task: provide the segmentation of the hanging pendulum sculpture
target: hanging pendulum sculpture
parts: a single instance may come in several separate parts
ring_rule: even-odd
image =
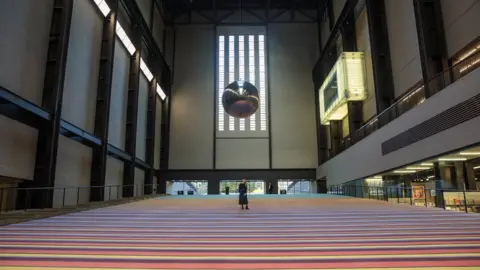
[[[259,93],[256,87],[252,84],[246,81],[236,81],[229,84],[225,89],[222,95],[222,104],[225,111],[231,116],[237,118],[247,118],[254,114],[257,110],[259,105]]]

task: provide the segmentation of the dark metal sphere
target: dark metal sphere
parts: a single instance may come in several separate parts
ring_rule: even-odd
[[[259,105],[259,94],[257,88],[252,84],[246,81],[235,81],[227,86],[224,91],[222,95],[222,103],[223,107],[228,114],[236,118],[245,118],[249,117],[254,114],[257,110]]]

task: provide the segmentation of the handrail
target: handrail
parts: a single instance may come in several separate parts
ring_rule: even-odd
[[[399,105],[412,97],[417,92],[424,88],[425,84],[424,82],[415,85],[412,89],[407,92],[399,99],[387,108],[373,117],[358,129],[345,137],[340,148],[340,151],[330,156],[327,160],[332,158],[377,130],[396,119],[405,112],[410,110],[419,104],[416,104],[410,108],[406,107],[404,112],[397,111],[397,109],[401,109]],[[444,78],[445,75],[450,73],[451,76],[447,82],[444,80],[441,88],[431,93],[430,97],[423,96],[423,99],[419,103],[423,102],[423,100],[429,98],[444,89],[460,78],[464,76],[480,66],[480,64],[464,74],[460,74],[457,79],[455,76],[455,72],[457,68],[473,61],[471,65],[479,64],[479,59],[475,59],[480,56],[480,51],[460,61],[431,78],[426,84],[430,84],[436,81],[440,78]],[[391,116],[382,121],[382,116],[386,116],[392,112],[396,114],[395,116]],[[368,133],[367,129],[372,127],[374,129]],[[348,144],[344,143],[347,141],[351,142]],[[375,127],[375,122],[377,123]]]
[[[415,187],[381,186],[349,185],[332,185],[327,187],[327,193],[340,196],[352,197],[366,199],[370,199],[390,202],[396,204],[409,204],[412,206],[417,206],[441,208],[447,210],[462,211],[466,213],[480,213],[480,192],[475,190],[470,190],[450,188],[430,188],[422,186]],[[420,190],[420,194],[415,194],[415,190]],[[458,193],[459,197],[454,197],[455,193]]]
[[[73,206],[82,205],[93,202],[89,197],[92,192],[99,191],[105,195],[103,201],[109,201],[130,198],[147,195],[156,195],[158,190],[155,184],[130,184],[128,185],[116,185],[94,186],[67,186],[45,187],[6,187],[0,188],[0,212],[7,212],[17,210],[23,210],[32,209],[38,207],[31,207],[31,201],[41,195],[49,194],[53,195],[53,208],[62,208],[66,206]],[[129,191],[131,196],[123,197],[123,191]],[[18,196],[20,195],[24,195],[19,200]],[[84,190],[89,190],[87,195]]]

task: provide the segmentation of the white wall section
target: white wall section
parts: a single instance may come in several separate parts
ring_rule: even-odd
[[[143,169],[135,168],[134,187],[134,196],[139,196],[144,194],[145,175],[145,171],[141,170]]]
[[[419,52],[418,38],[416,30],[416,23],[415,19],[413,1],[385,0],[385,7],[387,18],[387,22],[392,68],[392,72],[394,81],[395,93],[395,97],[398,97],[421,80],[422,78],[421,62]]]
[[[104,199],[105,201],[110,200],[114,200],[118,198],[122,198],[122,188],[119,186],[123,185],[123,181],[124,163],[118,159],[108,156],[107,157],[106,173],[105,182],[105,186],[109,186],[105,188]]]
[[[66,137],[60,135],[59,140],[56,171],[55,178],[55,187],[57,188],[54,193],[54,207],[62,207],[62,202],[66,205],[75,205],[78,203],[83,204],[89,202],[90,190],[91,165],[92,159],[92,149]],[[79,189],[73,187],[80,187],[78,186],[84,187]],[[63,198],[63,194],[65,191],[65,198]]]
[[[214,36],[214,25],[192,25],[190,26],[177,26],[176,32],[175,78],[172,91],[169,162],[169,169],[213,169],[214,107],[214,61],[215,57]]]
[[[216,165],[216,169],[269,169],[269,145],[268,138],[260,138],[244,139],[240,138],[236,139],[231,138],[227,139],[217,139]]]
[[[114,64],[113,68],[111,92],[110,112],[109,119],[109,129],[108,142],[117,147],[123,150],[125,146],[127,108],[128,96],[129,69],[130,61],[130,56],[128,52],[117,37],[115,45]]]
[[[316,129],[314,87],[310,72],[318,59],[318,40],[316,24],[270,24],[268,31],[270,80],[271,116],[272,163],[272,168],[315,168],[317,164]]]
[[[53,0],[37,1],[1,0],[0,5],[0,86],[41,107],[43,92],[43,86],[50,28]],[[0,115],[0,126],[9,128],[0,128],[0,175],[32,180],[35,161],[36,145],[38,132],[34,129]]]
[[[367,99],[363,103],[363,120],[365,121],[373,117],[376,113],[376,104],[375,87],[373,71],[372,56],[370,41],[369,27],[368,22],[368,17],[366,8],[364,8],[357,19],[356,24],[356,29],[357,47],[358,51],[364,52],[365,65],[366,75],[366,80],[368,95]]]
[[[64,91],[63,96],[62,118],[80,128],[93,133],[94,127],[96,99],[101,44],[103,23],[103,17],[97,12],[97,8],[92,1],[74,1],[67,59],[65,75]]]
[[[142,73],[140,76],[139,90],[138,99],[137,127],[136,140],[136,157],[140,158],[140,159],[145,161],[146,151],[146,141],[147,121],[147,117],[148,93],[150,84]]]
[[[163,102],[157,97],[156,102],[156,106],[155,127],[155,137],[154,164],[154,168],[159,170],[160,166],[160,161],[161,155],[160,157],[161,143],[161,135],[162,128],[161,130],[162,116],[162,112]]]
[[[0,5],[0,85],[5,88],[30,101],[37,105],[41,106],[43,89],[43,85],[50,29],[53,0],[37,1],[1,0]]]

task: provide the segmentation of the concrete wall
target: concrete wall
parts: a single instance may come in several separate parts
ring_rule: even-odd
[[[414,11],[413,1],[385,0],[385,5],[391,57],[393,78],[394,79],[395,97],[402,95],[406,91],[422,79],[421,61],[420,59],[418,41]]]
[[[480,117],[478,117],[446,130],[384,156],[381,151],[381,143],[414,126],[429,119],[455,105],[480,93],[480,87],[478,83],[480,76],[480,68],[472,72],[419,105],[338,155],[319,167],[317,171],[317,178],[326,177],[329,185],[338,184],[372,175],[434,156],[480,142]]]
[[[102,33],[103,23],[103,19],[97,12],[95,4],[91,1],[74,1],[69,43],[69,48],[67,60],[64,87],[63,100],[62,113],[62,118],[78,127],[87,131],[93,133],[94,129],[96,98],[97,89]],[[75,104],[75,106],[69,106],[69,104]]]
[[[90,190],[91,163],[92,149],[68,138],[60,136],[57,158],[57,168],[55,176],[55,186],[56,188],[54,194],[54,207],[60,207],[63,205],[76,205],[78,201],[80,204],[89,202]],[[72,188],[74,187],[82,187],[80,188]]]
[[[368,92],[368,97],[363,103],[363,117],[364,121],[368,120],[376,114],[376,108],[375,89],[373,69],[371,48],[370,43],[370,38],[368,21],[368,17],[366,8],[364,8],[359,15],[356,22],[356,33],[357,47],[358,51],[364,52],[365,59],[366,81],[367,88]]]
[[[134,196],[136,196],[143,195],[144,187],[143,185],[145,184],[144,179],[145,181],[145,171],[141,170],[142,169],[135,168],[135,172],[134,185],[135,185],[134,192]]]
[[[130,55],[118,38],[117,37],[115,45],[114,63],[112,79],[111,98],[109,121],[109,131],[108,142],[117,147],[123,150],[125,148],[126,130],[127,105],[128,99],[128,85],[129,75]]]
[[[0,2],[0,56],[0,85],[35,104],[42,106],[43,84],[53,1],[22,1],[6,0]],[[94,128],[95,112],[103,18],[92,1],[75,0],[74,2],[66,67],[65,85],[61,118],[93,134]],[[56,176],[54,199],[54,206],[58,207],[65,204],[85,203],[89,201],[92,154],[92,149],[60,135],[59,141]],[[0,129],[0,175],[28,180],[32,180],[35,162],[37,131],[16,121],[0,116],[0,125],[10,127]],[[125,141],[125,124],[130,56],[118,39],[115,49],[109,129],[109,142],[123,150]],[[140,158],[145,159],[146,120],[148,84],[142,74],[139,103],[141,111],[138,115],[139,126],[138,133],[137,152]],[[123,180],[123,162],[108,156],[107,163],[106,185],[121,185]],[[135,183],[144,184],[144,171],[137,169]],[[161,111],[157,116],[157,124],[161,124]],[[111,198],[116,198],[117,190],[112,190]],[[85,186],[79,192],[73,186]],[[110,198],[105,190],[106,200]]]
[[[162,113],[162,109],[163,103],[160,98],[157,98],[156,103],[156,110],[155,137],[155,142],[154,149],[155,147],[154,154],[154,168],[159,170],[160,166],[160,161],[161,141],[161,133]]]
[[[107,156],[107,161],[106,174],[105,185],[107,187],[105,190],[104,197],[104,201],[117,199],[122,197],[122,188],[118,186],[123,184],[124,163],[112,157]]]
[[[45,64],[47,53],[53,0],[35,1],[1,0],[0,5],[0,60],[0,85],[35,104],[41,105],[42,99]],[[0,115],[0,126],[5,127],[0,129],[0,175],[32,180],[35,161],[35,154],[37,135],[37,130]]]
[[[172,90],[171,111],[169,169],[213,169],[214,103],[214,61],[215,57],[214,46],[214,27],[210,25],[197,25],[195,26],[177,26],[176,31],[175,78]]]
[[[270,84],[271,112],[272,168],[314,168],[317,164],[315,105],[315,91],[311,75],[311,71],[319,56],[318,51],[318,33],[316,24],[270,24],[268,31],[269,64]]]
[[[477,26],[480,25],[480,0],[463,0],[459,1],[441,0],[447,44],[447,50],[450,57],[455,54],[476,38],[480,36],[480,28]]]
[[[146,151],[146,142],[147,120],[148,98],[148,93],[150,85],[143,73],[140,77],[139,91],[138,102],[137,125],[136,142],[136,157],[140,158],[140,159],[145,161]]]
[[[270,90],[272,163],[272,168],[313,168],[317,165],[314,92],[311,71],[318,57],[318,43],[316,24],[270,24],[266,38],[268,54],[267,72],[270,76],[267,86]],[[172,93],[172,108],[170,142],[170,169],[213,169],[214,115],[215,100],[214,96],[214,62],[215,58],[214,27],[209,25],[177,26],[176,31],[175,78]],[[222,135],[216,139],[216,169],[247,169],[270,168],[268,134],[243,138],[238,134],[234,136]],[[196,50],[191,50],[194,43]],[[223,31],[240,31],[231,29]]]

